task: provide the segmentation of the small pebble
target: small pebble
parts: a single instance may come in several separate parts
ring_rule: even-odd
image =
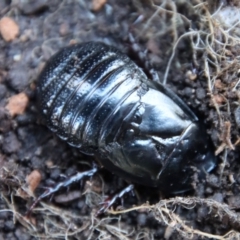
[[[20,55],[22,54],[17,54],[13,56],[13,60],[16,62],[20,61],[22,56]]]
[[[21,145],[21,144],[18,139],[14,132],[9,132],[4,135],[4,140],[3,145],[2,147],[4,152],[7,153],[12,153],[16,152],[20,149]]]
[[[7,231],[11,231],[14,230],[15,226],[12,220],[9,220],[5,221],[5,222],[4,226]]]
[[[52,170],[51,173],[50,177],[55,180],[57,180],[59,177],[61,173],[60,169],[58,168],[56,168]]]
[[[240,127],[240,107],[237,107],[234,112],[235,121],[239,129]]]
[[[28,233],[23,231],[24,230],[26,230],[19,227],[15,230],[15,233],[14,233],[17,238],[23,240],[27,240],[31,239],[31,237]]]
[[[25,0],[23,1],[19,1],[19,7],[23,14],[28,15],[38,14],[42,12],[43,12],[49,8],[49,2],[51,1],[45,0]]]
[[[223,194],[221,193],[216,193],[218,192],[214,193],[213,197],[212,195],[211,198],[212,199],[220,203],[223,203]]]
[[[206,91],[202,88],[197,88],[196,93],[196,95],[197,99],[201,100],[205,98],[206,96]]]
[[[240,196],[239,195],[237,196],[230,196],[227,200],[228,203],[230,208],[238,208],[239,210],[240,202]]]
[[[137,218],[138,225],[142,226],[146,225],[146,214],[142,213],[140,213]]]
[[[2,99],[6,96],[7,92],[7,88],[5,87],[6,86],[0,83],[0,99]]]
[[[209,174],[208,181],[209,185],[215,187],[219,187],[220,181],[219,183],[219,179],[216,175],[212,174]]]

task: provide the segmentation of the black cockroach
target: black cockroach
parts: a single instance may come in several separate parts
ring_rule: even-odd
[[[162,84],[149,80],[143,71],[127,56],[115,48],[98,42],[88,42],[67,47],[62,49],[49,60],[40,75],[37,84],[37,96],[40,110],[46,122],[47,126],[61,138],[84,153],[91,154],[102,165],[112,172],[130,181],[157,188],[170,193],[179,193],[191,189],[192,178],[195,172],[201,177],[214,168],[216,162],[211,143],[205,131],[194,114],[182,100],[169,89]]]

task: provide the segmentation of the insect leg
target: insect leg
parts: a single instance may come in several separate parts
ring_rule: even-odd
[[[44,192],[36,199],[27,212],[27,214],[25,215],[29,216],[29,215],[35,207],[40,201],[41,200],[60,190],[61,188],[70,186],[73,183],[81,180],[85,177],[92,177],[98,170],[99,169],[95,166],[90,170],[82,172],[78,172],[78,173],[72,176],[64,181],[57,184],[56,186],[47,188],[48,189]]]
[[[116,201],[118,198],[122,199],[122,198],[126,193],[130,192],[134,189],[134,185],[132,184],[129,185],[125,188],[119,192],[112,196],[110,196],[101,203],[103,206],[98,210],[97,215],[99,215],[106,212]]]

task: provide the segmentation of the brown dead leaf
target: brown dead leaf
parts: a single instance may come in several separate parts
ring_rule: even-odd
[[[35,190],[38,186],[41,180],[41,175],[39,171],[37,170],[32,171],[26,178],[26,182],[28,183],[29,190],[32,192],[36,191]]]
[[[12,18],[8,17],[3,17],[0,21],[0,32],[4,40],[7,42],[14,40],[19,34],[19,27],[18,25]]]
[[[94,11],[98,11],[106,4],[107,0],[92,0],[92,10]]]
[[[28,96],[24,93],[20,93],[18,94],[13,96],[9,98],[9,101],[7,105],[6,104],[6,108],[12,117],[17,116],[15,115],[23,114],[28,104],[29,100]]]

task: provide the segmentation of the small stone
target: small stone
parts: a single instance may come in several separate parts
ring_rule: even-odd
[[[61,174],[61,172],[59,168],[56,168],[52,170],[50,177],[55,180],[57,180]]]
[[[3,17],[0,21],[0,32],[4,40],[7,42],[14,40],[19,34],[19,27],[18,25],[12,18],[8,17]]]
[[[14,233],[14,235],[18,238],[16,239],[26,240],[30,240],[31,238],[32,237],[23,230],[26,230],[19,227],[17,227]]]
[[[45,164],[47,168],[51,168],[55,165],[54,164],[52,160],[47,160],[45,163]]]
[[[228,203],[230,208],[239,208],[240,204],[240,196],[239,195],[237,196],[230,196],[227,200]]]
[[[202,88],[197,88],[196,93],[196,95],[197,99],[201,100],[205,98],[206,96],[206,91]]]
[[[213,174],[209,174],[208,178],[208,182],[210,186],[217,187],[219,187],[220,182],[218,177],[217,176]]]
[[[235,121],[239,129],[240,127],[240,107],[237,107],[234,112]]]
[[[186,72],[186,76],[189,80],[193,81],[197,79],[197,74],[189,70]]]
[[[209,197],[212,199],[220,203],[223,203],[223,194],[221,193],[214,193],[213,196]]]
[[[25,42],[32,38],[33,34],[33,33],[32,29],[25,29],[22,34],[21,33],[20,40],[21,42]]]
[[[27,15],[31,15],[40,13],[45,11],[49,8],[49,4],[51,2],[47,0],[23,0],[25,1],[20,1],[19,6],[19,7],[23,14]]]
[[[13,153],[18,151],[21,146],[21,144],[17,138],[17,137],[13,132],[9,132],[4,135],[4,140],[3,145],[2,147],[4,152],[7,153]]]
[[[4,227],[5,225],[5,230],[10,231],[14,230],[15,228],[15,226],[13,222],[14,221],[8,220],[6,221],[5,222]]]
[[[7,92],[7,90],[6,86],[0,83],[0,99],[2,99],[6,96]]]
[[[140,213],[137,218],[138,225],[142,226],[146,225],[146,214],[144,213]]]
[[[187,87],[182,90],[184,91],[182,91],[185,96],[192,96],[193,92],[193,89],[192,89],[188,87]]]
[[[18,64],[12,64],[14,65],[10,66],[7,82],[8,80],[8,85],[12,88],[17,92],[21,92],[25,90],[29,84],[29,73],[30,72],[26,71],[25,66],[23,66],[23,61],[19,61]]]
[[[205,206],[200,206],[197,211],[197,219],[200,223],[203,219],[205,219],[209,212],[208,208]]]
[[[9,98],[9,101],[7,105],[6,104],[6,108],[12,117],[17,116],[15,115],[23,114],[28,104],[29,100],[26,94],[24,93],[20,93],[18,94],[13,96]]]
[[[22,56],[20,55],[22,54],[17,54],[13,56],[13,60],[16,62],[20,61]]]

